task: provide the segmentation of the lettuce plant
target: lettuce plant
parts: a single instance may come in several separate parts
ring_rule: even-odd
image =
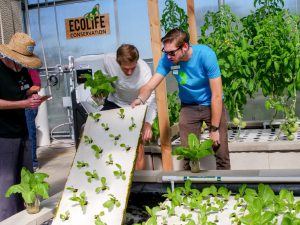
[[[113,139],[114,143],[114,145],[117,145],[117,143],[121,137],[121,135],[119,134],[117,135],[109,134],[109,137]]]
[[[94,216],[95,220],[95,225],[107,225],[107,223],[103,222],[100,217],[104,216],[105,215],[104,211],[101,211],[100,213]]]
[[[64,213],[61,213],[60,216],[60,218],[63,222],[69,220],[70,216],[70,212],[68,210]]]
[[[78,192],[78,189],[73,187],[74,186],[70,186],[70,187],[65,188],[70,191],[74,194]]]
[[[196,135],[192,133],[191,132],[188,136],[188,147],[182,147],[182,146],[175,148],[173,152],[172,151],[172,155],[178,155],[177,159],[180,160],[184,158],[187,158],[191,160],[191,161],[195,161],[210,155],[214,155],[214,150],[213,152],[212,147],[213,141],[209,139],[202,142],[200,142]]]
[[[115,164],[118,169],[119,170],[113,171],[114,175],[118,178],[120,177],[123,179],[121,180],[126,180],[126,177],[125,172],[122,168],[120,164],[117,163]]]
[[[187,214],[187,215],[183,213],[182,213],[180,217],[180,219],[182,222],[186,222],[190,220],[192,218],[192,214]]]
[[[86,162],[82,161],[77,161],[77,166],[76,164],[77,168],[79,168],[80,169],[84,167],[88,167],[90,165]]]
[[[90,113],[89,115],[95,122],[99,122],[100,118],[101,118],[101,114],[99,113],[94,113],[96,114]]]
[[[119,147],[125,148],[123,149],[127,152],[131,150],[131,147],[130,146],[123,143],[119,145],[121,146]]]
[[[87,199],[86,194],[85,192],[81,192],[79,196],[76,195],[76,193],[73,193],[73,196],[69,198],[72,201],[76,202],[80,205],[83,212],[86,210],[86,207],[88,203]]]
[[[124,119],[125,118],[124,109],[122,108],[120,108],[118,114],[121,119]]]
[[[135,128],[136,128],[136,123],[135,125],[134,119],[135,118],[131,117],[131,125],[129,127],[130,132],[131,131]]]
[[[98,174],[96,170],[93,170],[93,172],[87,171],[86,170],[85,174],[88,178],[88,182],[91,183],[93,179],[95,180],[99,180],[99,178]]]
[[[108,123],[101,123],[101,126],[105,129],[103,130],[108,131],[109,130]]]
[[[95,154],[95,156],[98,160],[99,159],[101,154],[103,153],[103,149],[100,147],[94,144],[90,147],[94,150]]]
[[[117,80],[118,78],[117,76],[111,77],[110,77],[106,75],[100,70],[99,70],[95,72],[93,76],[89,74],[85,74],[86,81],[84,84],[84,88],[90,87],[91,95],[97,97],[104,97],[108,96],[109,93],[113,93],[115,90],[113,86],[112,87],[113,82]]]
[[[101,180],[101,186],[96,188],[95,192],[97,193],[101,193],[99,192],[107,190],[111,189],[107,186],[106,179],[105,177],[101,177],[100,182]]]
[[[106,161],[106,165],[113,165],[113,163],[114,163],[112,158],[112,154],[109,154],[108,156],[108,160]]]
[[[24,166],[21,171],[21,180],[20,184],[13,185],[9,187],[5,194],[7,198],[11,196],[11,194],[20,193],[25,203],[28,204],[34,203],[37,197],[37,196],[41,196],[44,200],[45,199],[49,198],[48,192],[49,188],[49,183],[45,182],[44,179],[49,178],[48,174],[44,173],[32,173],[27,169]]]
[[[110,211],[114,206],[119,207],[121,206],[121,204],[114,195],[110,194],[109,193],[110,199],[103,203],[103,205],[104,207],[109,209]]]
[[[84,142],[85,144],[89,144],[93,143],[93,139],[89,137],[86,135],[84,137]]]

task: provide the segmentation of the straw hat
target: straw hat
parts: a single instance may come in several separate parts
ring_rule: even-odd
[[[10,40],[9,44],[7,45],[0,44],[0,55],[2,55],[22,65],[23,67],[36,69],[42,66],[42,62],[41,61],[37,56],[33,54],[33,51],[35,46],[35,42],[31,37],[24,33],[15,33]]]

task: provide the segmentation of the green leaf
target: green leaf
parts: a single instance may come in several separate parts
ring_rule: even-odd
[[[188,144],[190,148],[197,147],[199,146],[199,141],[196,135],[192,133],[188,135]]]
[[[280,66],[278,62],[276,61],[275,60],[274,65],[276,72],[279,72]]]
[[[110,209],[111,208],[114,206],[114,202],[111,200],[107,200],[107,201],[103,203],[103,207]]]
[[[272,63],[272,59],[270,59],[267,61],[266,68],[267,69],[269,69]]]

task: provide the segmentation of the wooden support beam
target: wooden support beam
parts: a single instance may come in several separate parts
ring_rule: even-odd
[[[160,138],[162,154],[162,163],[164,171],[171,171],[173,168],[172,161],[172,157],[171,153],[172,149],[170,138],[170,127],[168,113],[167,95],[166,84],[165,78],[156,89],[156,97],[158,114],[160,134]],[[148,0],[148,13],[150,25],[151,41],[152,50],[153,56],[153,67],[155,71],[159,60],[161,56],[161,38],[160,23],[158,5],[158,0]]]
[[[194,4],[194,0],[186,0],[187,4],[188,20],[189,25],[190,43],[193,44],[197,44],[198,39],[197,34],[197,29],[195,13]]]

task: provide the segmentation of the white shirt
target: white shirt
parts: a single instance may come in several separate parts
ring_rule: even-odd
[[[112,53],[103,55],[103,61],[104,69],[103,73],[111,77],[116,76],[119,78],[114,82],[113,86],[115,89],[115,93],[110,93],[107,99],[121,107],[129,106],[133,100],[137,98],[140,88],[149,81],[152,75],[149,67],[146,62],[140,59],[138,60],[137,65],[132,74],[128,76],[124,73],[119,65],[116,60],[116,54]],[[156,116],[156,106],[155,95],[154,90],[146,102],[147,106],[148,104],[148,109],[146,115],[145,122],[152,124]]]

